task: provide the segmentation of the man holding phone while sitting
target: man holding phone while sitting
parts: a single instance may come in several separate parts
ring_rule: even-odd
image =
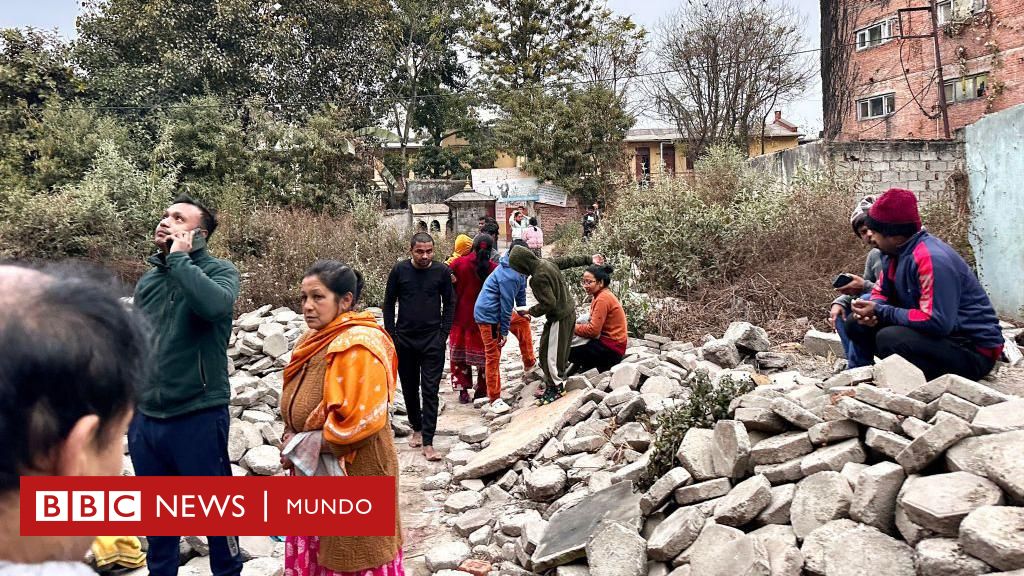
[[[830,309],[829,322],[832,327],[840,336],[846,355],[848,368],[854,368],[871,364],[873,358],[861,358],[847,335],[845,321],[850,313],[853,299],[871,292],[882,270],[881,258],[882,254],[880,250],[873,246],[867,224],[868,211],[876,198],[869,195],[860,200],[852,212],[850,221],[855,235],[871,249],[866,258],[863,276],[845,273],[839,275],[832,285],[841,295],[832,302]]]
[[[205,244],[218,225],[213,213],[193,198],[181,195],[165,211],[153,235],[159,251],[147,261],[154,267],[142,277],[135,288],[134,303],[151,324],[153,345],[152,363],[147,380],[139,385],[137,410],[128,431],[129,450],[137,476],[232,476],[227,448],[229,427],[229,390],[226,352],[232,328],[233,308],[239,293],[239,274],[233,263],[210,256]],[[172,576],[178,574],[179,536],[152,536],[148,538],[148,569],[152,576]],[[209,536],[211,573],[215,576],[233,576],[241,573],[242,561],[236,537]]]

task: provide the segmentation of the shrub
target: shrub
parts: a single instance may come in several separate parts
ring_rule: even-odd
[[[717,421],[728,417],[732,400],[751,391],[755,385],[748,379],[738,383],[727,376],[720,379],[716,384],[712,383],[706,371],[697,371],[691,384],[691,394],[686,404],[671,409],[658,416],[657,429],[653,451],[648,465],[638,481],[639,485],[644,491],[676,465],[675,456],[686,433],[691,428],[712,428]],[[652,423],[647,422],[648,429],[653,427]]]
[[[653,307],[648,319],[650,327],[663,334],[693,340],[707,333],[721,333],[731,320],[746,320],[792,336],[796,328],[779,320],[825,316],[828,304],[835,296],[830,280],[840,271],[861,272],[866,249],[852,233],[847,219],[856,197],[854,183],[827,172],[797,174],[787,187],[763,174],[750,171],[742,155],[731,149],[714,148],[699,162],[693,181],[682,178],[667,180],[646,189],[628,189],[621,192],[614,211],[606,214],[589,249],[630,259],[630,290],[677,298]]]
[[[408,252],[407,237],[381,225],[370,227],[353,215],[331,216],[298,209],[270,208],[250,211],[241,218],[233,216],[224,220],[224,233],[220,240],[222,246],[245,246],[248,251],[235,260],[243,275],[241,294],[237,304],[237,311],[245,311],[267,304],[299,308],[298,288],[304,271],[317,259],[330,258],[343,261],[362,273],[365,281],[362,305],[367,306],[381,306],[387,277],[394,264]],[[224,250],[221,255],[232,258],[231,250]]]

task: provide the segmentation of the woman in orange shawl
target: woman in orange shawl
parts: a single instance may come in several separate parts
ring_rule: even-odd
[[[320,260],[305,272],[301,287],[302,311],[309,329],[297,342],[290,362],[285,369],[280,409],[285,425],[284,446],[295,434],[307,432],[320,433],[320,453],[336,459],[341,469],[351,476],[395,476],[396,524],[393,536],[325,537],[311,536],[287,537],[285,551],[286,574],[297,576],[325,576],[357,574],[361,576],[404,576],[401,529],[398,513],[398,462],[390,425],[388,407],[393,398],[397,377],[397,359],[392,341],[370,313],[353,311],[363,286],[362,275],[338,261]],[[290,458],[282,457],[284,468],[294,468]]]

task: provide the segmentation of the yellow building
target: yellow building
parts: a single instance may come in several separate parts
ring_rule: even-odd
[[[693,170],[693,161],[687,157],[686,140],[676,128],[658,127],[660,128],[636,128],[628,130],[624,140],[628,162],[630,178],[637,182],[653,182],[666,177],[673,177]],[[748,153],[750,157],[796,147],[802,134],[796,125],[783,119],[781,111],[775,111],[773,120],[765,125],[763,147],[760,133],[750,139]]]
[[[773,120],[765,125],[763,147],[760,133],[751,137],[749,145],[749,157],[757,156],[795,147],[799,145],[799,140],[803,135],[795,124],[787,121],[782,117],[781,111],[775,111]]]

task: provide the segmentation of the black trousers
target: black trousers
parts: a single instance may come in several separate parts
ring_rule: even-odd
[[[846,323],[846,333],[853,345],[857,348],[859,356],[865,358],[885,358],[893,354],[897,354],[921,369],[927,379],[931,380],[946,374],[955,374],[971,380],[979,380],[988,374],[994,367],[995,361],[978,352],[970,341],[961,337],[941,337],[933,336],[902,326],[892,326],[870,328],[861,325],[849,314]]]
[[[230,417],[227,406],[207,409],[168,419],[158,419],[136,412],[130,425],[128,435],[130,456],[137,476],[232,476],[227,448]],[[147,563],[150,574],[154,576],[172,576],[178,573],[180,536],[149,536],[148,541]],[[241,573],[243,564],[236,537],[208,536],[211,572],[216,576],[233,576]]]
[[[582,373],[596,367],[599,372],[605,372],[622,361],[623,355],[609,348],[596,339],[591,339],[586,344],[570,348],[569,361],[573,368],[573,373]]]
[[[439,387],[445,361],[446,343],[447,338],[439,334],[422,337],[408,338],[400,336],[395,342],[398,359],[398,372],[410,424],[414,431],[422,433],[424,446],[431,446],[436,428],[439,403]]]

